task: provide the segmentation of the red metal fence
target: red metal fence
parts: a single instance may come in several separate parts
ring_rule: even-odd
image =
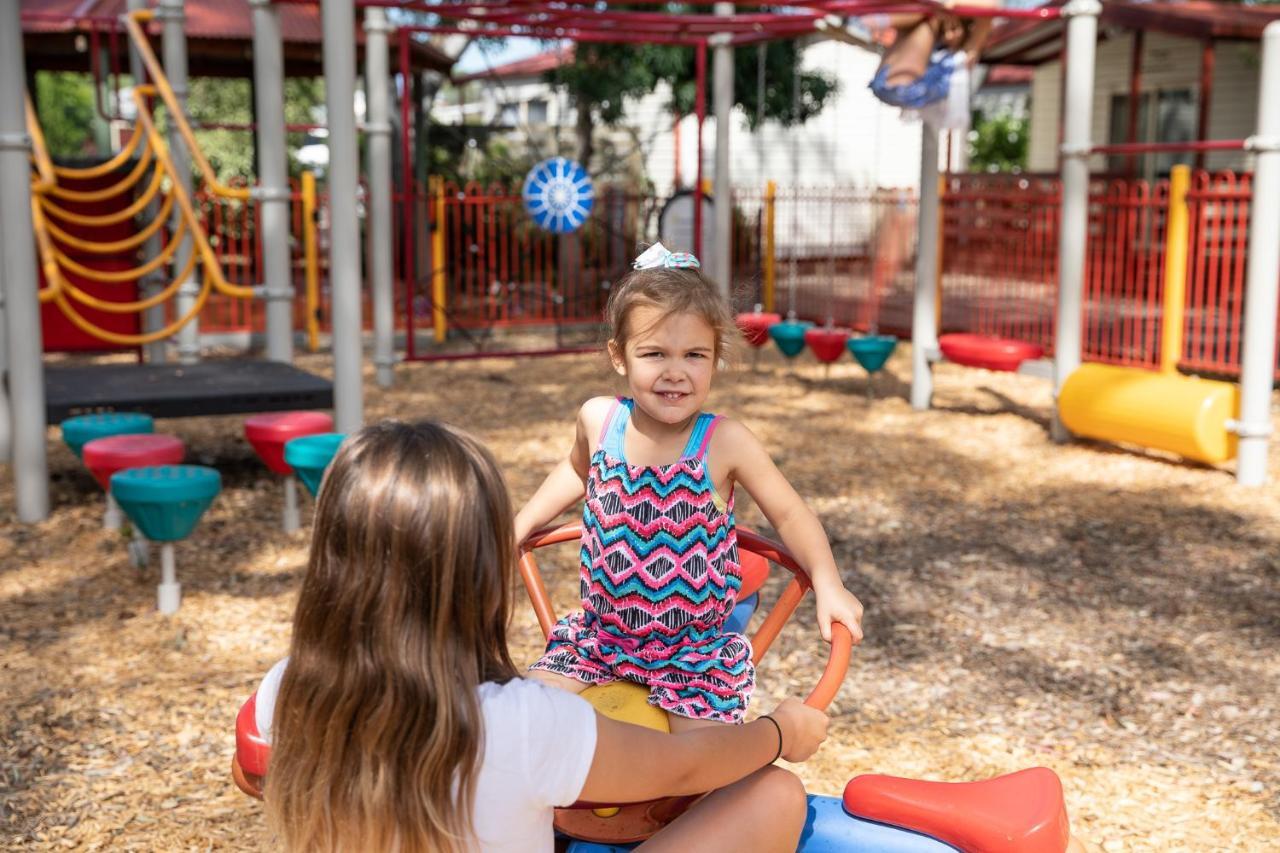
[[[598,324],[611,284],[627,271],[639,247],[658,238],[658,216],[666,200],[603,187],[587,224],[575,236],[558,236],[538,230],[525,213],[519,195],[508,187],[445,186],[443,223],[437,221],[437,205],[424,195],[395,201],[397,326],[407,325],[406,295],[412,292],[415,329],[431,330],[433,272],[444,270],[447,325],[473,336],[503,328]],[[740,309],[765,301],[765,269],[771,219],[775,262],[775,310],[818,322],[909,335],[915,258],[916,200],[911,190],[779,189],[771,201],[761,190],[735,192],[732,291]],[[1052,352],[1056,308],[1059,180],[1052,175],[950,175],[944,180],[940,275],[942,329],[997,335],[1035,342]],[[1145,367],[1158,365],[1169,183],[1099,177],[1091,186],[1085,278],[1084,359]],[[1191,227],[1188,257],[1184,369],[1225,374],[1238,372],[1251,176],[1197,171],[1188,197]],[[201,199],[200,206],[229,281],[248,284],[262,280],[257,204]],[[203,331],[262,331],[262,305],[213,296],[200,318]],[[426,231],[444,226],[443,258],[425,252],[415,259],[411,285],[406,287],[403,214],[408,208],[424,220]],[[305,315],[301,240],[292,246],[298,328]],[[328,329],[327,276],[321,271],[321,326]],[[295,194],[294,233],[300,235],[302,211]]]

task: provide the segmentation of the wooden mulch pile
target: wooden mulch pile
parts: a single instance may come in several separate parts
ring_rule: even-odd
[[[712,406],[751,425],[825,524],[849,586],[867,606],[866,636],[834,707],[831,738],[814,760],[796,768],[813,791],[837,795],[853,774],[877,772],[951,780],[980,778],[1036,764],[1053,767],[1063,779],[1074,830],[1103,850],[1264,850],[1280,848],[1280,489],[1280,451],[1272,449],[1270,486],[1239,490],[1229,473],[1092,444],[1055,446],[1048,441],[1049,386],[1040,380],[941,366],[935,411],[917,414],[906,403],[909,355],[899,351],[868,402],[860,369],[836,366],[828,379],[803,358],[793,369],[769,352],[757,372],[731,372],[718,379]],[[280,489],[243,439],[239,417],[159,423],[188,441],[191,460],[219,468],[225,490],[177,556],[185,603],[172,619],[154,612],[158,566],[140,572],[129,565],[121,535],[101,530],[101,492],[51,429],[52,517],[35,527],[15,523],[11,473],[0,473],[0,846],[128,850],[268,847],[259,804],[238,793],[228,778],[235,712],[282,653],[308,540],[279,531]],[[379,391],[366,374],[367,417],[439,418],[464,426],[487,441],[505,467],[517,502],[526,498],[568,445],[574,408],[586,396],[617,391],[597,356],[403,366],[392,391]],[[762,667],[756,707],[806,692],[820,673],[825,653],[807,602]],[[561,549],[544,567],[561,609],[573,606],[573,549]],[[514,636],[517,658],[530,661],[541,646],[532,615],[521,608]],[[739,519],[759,527],[764,520],[744,496]],[[324,373],[328,360],[305,356],[299,364]]]

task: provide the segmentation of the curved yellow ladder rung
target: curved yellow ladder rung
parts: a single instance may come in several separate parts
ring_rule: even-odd
[[[67,233],[52,222],[47,222],[48,231],[61,242],[76,249],[93,254],[114,254],[134,249],[151,237],[166,221],[172,209],[174,194],[171,193],[164,198],[157,216],[147,225],[128,238],[112,242],[87,241]]]
[[[122,149],[109,160],[91,167],[76,168],[54,165],[54,172],[58,177],[72,179],[86,179],[100,177],[118,169],[132,158],[142,140],[142,134],[134,133]]]
[[[152,20],[156,13],[150,9],[138,9],[124,15],[124,22],[134,45],[153,82],[144,86],[135,87],[135,94],[142,90],[149,93],[158,93],[166,105],[170,120],[186,143],[192,160],[200,172],[208,188],[215,194],[222,197],[247,201],[251,197],[249,188],[235,188],[227,186],[218,181],[212,168],[195,138],[194,134],[142,27],[142,23]]]
[[[86,333],[101,340],[125,346],[140,346],[167,338],[191,321],[204,306],[210,292],[209,280],[207,274],[200,292],[191,309],[168,326],[152,332],[140,334],[119,333],[99,328],[79,314],[75,310],[59,292],[52,299],[73,324]]]
[[[138,182],[150,163],[153,155],[150,144],[143,152],[136,165],[131,172],[120,181],[111,186],[95,190],[73,190],[58,186],[53,187],[48,190],[50,195],[65,200],[75,202],[95,202],[105,200],[118,195],[131,188]]]
[[[156,256],[142,265],[128,270],[112,271],[95,269],[81,264],[54,246],[53,252],[60,266],[99,283],[120,283],[134,281],[149,274],[168,262],[174,255],[186,232],[186,221],[180,218],[177,227],[167,243]]]
[[[56,261],[54,248],[46,228],[46,221],[38,201],[33,197],[31,201],[33,224],[38,250],[41,257],[41,264],[46,280],[46,287],[38,291],[38,302],[45,303],[56,298],[60,293],[64,280]]]
[[[100,299],[81,290],[64,277],[62,283],[62,290],[78,302],[92,308],[108,313],[122,314],[143,311],[167,300],[185,281],[195,267],[197,256],[193,252],[188,259],[184,269],[162,291],[144,299],[127,302],[119,302]]]
[[[47,197],[42,197],[41,202],[47,212],[60,220],[88,227],[102,227],[117,224],[138,215],[159,191],[163,182],[164,174],[161,169],[155,169],[150,185],[135,201],[126,208],[113,213],[101,215],[87,215],[64,210]]]
[[[212,287],[221,294],[237,298],[252,298],[256,296],[253,287],[229,284],[223,275],[220,261],[210,245],[192,206],[190,198],[179,181],[173,180],[169,198],[176,198],[181,217],[187,221],[192,239],[201,258],[206,282],[212,278]],[[155,149],[158,162],[171,177],[176,173],[167,151],[163,146],[153,120],[142,99],[135,95],[135,101],[139,104],[137,114],[139,122],[143,124],[151,139],[151,147]],[[137,95],[145,95],[152,86],[138,86],[134,90]]]

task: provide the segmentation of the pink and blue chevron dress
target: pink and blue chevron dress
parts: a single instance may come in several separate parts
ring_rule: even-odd
[[[732,497],[721,503],[706,463],[707,448],[719,418],[702,412],[679,460],[670,466],[630,466],[624,457],[623,440],[634,403],[628,399],[616,401],[608,417],[588,475],[580,558],[580,593],[584,611],[561,619],[551,632],[545,654],[531,669],[553,672],[593,685],[624,679],[650,687],[649,703],[678,716],[730,723],[741,722],[755,681],[750,642],[740,634],[722,630],[734,607],[741,584]]]

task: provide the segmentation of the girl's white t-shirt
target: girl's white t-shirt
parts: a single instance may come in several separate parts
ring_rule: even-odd
[[[485,741],[476,786],[473,824],[483,853],[518,853],[553,850],[553,807],[569,805],[579,798],[595,752],[597,734],[594,709],[581,697],[525,679],[517,678],[503,684],[487,682],[477,687],[483,716]],[[275,702],[288,658],[284,659],[270,670],[257,691],[256,720],[259,733],[269,742]]]

